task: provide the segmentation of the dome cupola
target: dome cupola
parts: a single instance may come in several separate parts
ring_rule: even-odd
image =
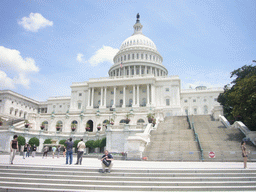
[[[158,76],[166,76],[168,73],[167,69],[162,65],[163,58],[157,50],[155,43],[150,39],[143,34],[142,31],[143,26],[140,22],[140,16],[138,12],[136,22],[133,27],[134,31],[133,35],[129,37],[122,43],[119,51],[114,57],[114,65],[110,68],[109,72],[109,76],[113,77],[118,76],[127,76],[131,77],[131,76],[152,74]]]

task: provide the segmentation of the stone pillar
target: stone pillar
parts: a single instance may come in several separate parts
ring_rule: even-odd
[[[114,93],[113,104],[112,108],[115,108],[116,104],[116,87],[114,87]]]
[[[126,95],[126,90],[124,85],[123,90],[123,106],[121,107],[125,108],[126,106],[126,99],[125,101]]]
[[[88,92],[88,103],[87,107],[90,107],[90,103],[91,97],[90,99],[91,95],[91,88],[87,88],[89,89]]]
[[[135,98],[135,85],[133,85],[133,101],[132,106],[134,107],[136,105]]]
[[[106,100],[107,92],[107,88],[105,86],[104,95],[104,106],[106,109]]]
[[[150,74],[152,74],[153,73],[152,68],[151,66],[150,68]]]
[[[101,89],[101,101],[100,105],[102,108],[103,104],[103,86]]]
[[[94,105],[94,88],[92,88],[92,92],[91,101],[91,106],[93,109]]]
[[[155,105],[155,85],[151,84],[151,103],[154,107]]]
[[[147,84],[147,105],[148,107],[150,103],[149,90],[149,84]]]
[[[137,104],[138,108],[140,105],[139,92],[139,85],[137,85]]]
[[[129,78],[131,75],[131,69],[129,65]]]

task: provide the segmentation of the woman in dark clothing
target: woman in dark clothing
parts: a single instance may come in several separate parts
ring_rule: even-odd
[[[14,134],[13,139],[10,144],[10,149],[11,147],[10,151],[11,149],[10,158],[10,164],[13,164],[13,161],[15,157],[15,155],[18,150],[18,140],[17,142],[18,137],[19,136],[15,135]]]

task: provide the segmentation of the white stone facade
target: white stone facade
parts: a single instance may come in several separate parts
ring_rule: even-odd
[[[111,151],[121,152],[125,150],[126,139],[130,136],[143,132],[146,126],[148,113],[154,113],[158,121],[163,120],[165,116],[174,116],[190,114],[198,115],[205,114],[211,114],[213,109],[221,105],[216,101],[219,93],[223,92],[223,88],[214,88],[198,87],[197,89],[181,90],[181,81],[178,76],[168,76],[168,70],[162,65],[163,59],[157,50],[154,42],[142,34],[142,26],[138,18],[134,27],[134,34],[123,42],[119,51],[113,59],[114,63],[109,70],[109,77],[105,78],[94,78],[84,82],[73,83],[71,86],[71,97],[51,97],[45,102],[38,102],[24,96],[15,93],[11,91],[0,91],[0,115],[15,118],[27,118],[27,113],[31,126],[30,130],[37,134],[46,135],[49,137],[56,137],[56,130],[57,124],[61,129],[57,132],[58,138],[65,138],[72,136],[77,138],[83,137],[87,134],[87,139],[95,139],[105,137],[105,127],[106,121],[113,119],[114,123],[108,130],[107,148]],[[124,119],[128,113],[130,119],[129,128],[124,129]],[[85,132],[85,128],[88,123],[90,128],[89,134]],[[42,132],[40,127],[44,121],[45,128]],[[101,131],[97,131],[97,124],[101,124]],[[75,123],[75,131],[71,131],[71,126]]]

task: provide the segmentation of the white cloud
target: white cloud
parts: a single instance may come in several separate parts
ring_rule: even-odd
[[[29,72],[30,73],[34,73],[39,72],[39,70],[38,66],[36,66],[34,59],[30,58],[22,58],[19,51],[14,49],[9,49],[2,46],[0,46],[0,85],[5,88],[15,88],[15,85],[21,85],[25,87],[25,88],[29,88],[30,81],[28,77]],[[8,77],[11,73],[14,77],[12,78]]]
[[[9,78],[5,72],[0,70],[0,88],[15,88],[14,82],[13,79]]]
[[[97,51],[95,53],[88,61],[91,65],[92,66],[96,66],[101,63],[104,62],[108,62],[113,63],[113,58],[119,50],[117,49],[115,49],[109,46],[104,46],[103,44],[103,47]]]
[[[18,20],[18,24],[22,26],[22,27],[28,31],[37,32],[38,30],[38,29],[47,27],[48,26],[52,26],[53,24],[53,22],[48,20],[45,18],[39,13],[30,13],[29,17],[23,17],[19,22]]]
[[[1,63],[0,67],[6,68],[8,71],[9,69],[14,70],[20,72],[38,72],[39,70],[39,69],[35,64],[35,63],[34,59],[30,58],[22,58],[19,51],[14,49],[9,49],[2,46],[0,46],[0,63]]]
[[[78,53],[77,56],[76,60],[80,63],[85,63],[88,61],[85,61],[83,57],[84,57],[84,55],[80,53]]]

